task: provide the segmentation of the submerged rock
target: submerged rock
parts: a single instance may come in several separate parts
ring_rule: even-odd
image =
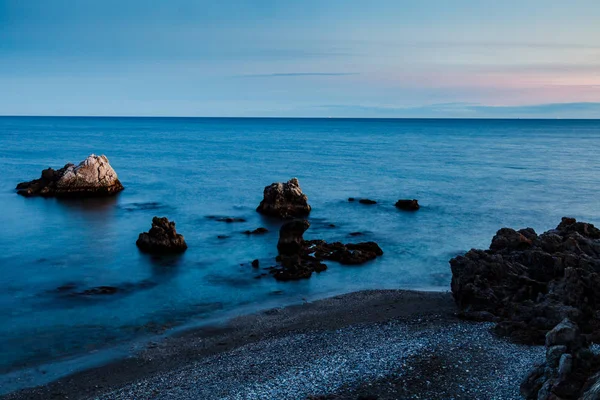
[[[268,229],[267,229],[263,227],[259,227],[251,231],[249,230],[244,231],[243,233],[247,235],[255,235],[268,233]]]
[[[404,199],[400,199],[395,203],[395,207],[402,210],[409,211],[414,211],[419,210],[420,207],[418,203],[418,200],[414,199],[410,200]]]
[[[579,327],[569,319],[565,319],[546,334],[545,340],[546,352],[546,359],[544,363],[534,368],[528,375],[522,383],[520,389],[522,396],[528,399],[535,400],[578,399],[600,399],[599,395],[600,381],[597,373],[600,368],[600,357],[590,351],[586,337],[580,333]]]
[[[360,204],[369,205],[373,205],[378,203],[374,200],[368,199],[360,199],[359,202]]]
[[[257,211],[265,215],[285,219],[304,217],[310,213],[311,208],[307,201],[307,197],[302,191],[299,185],[297,178],[293,178],[286,183],[274,183],[266,187],[263,194],[264,198],[257,208]]]
[[[280,238],[278,244],[279,255],[277,259],[280,265],[269,272],[277,279],[285,281],[309,278],[313,272],[322,272],[328,268],[322,261],[327,260],[335,261],[347,265],[357,265],[372,260],[384,253],[375,242],[368,242],[352,244],[343,244],[339,242],[329,243],[322,240],[304,240],[303,234],[311,226],[307,220],[294,220],[283,225],[280,230]]]
[[[509,336],[515,340],[528,343],[542,343],[546,333],[566,317],[577,323],[584,333],[600,338],[600,238],[600,231],[591,224],[579,222],[571,218],[563,218],[557,228],[538,235],[531,227],[517,231],[507,228],[500,229],[492,240],[489,250],[472,250],[451,260],[452,278],[451,288],[456,302],[463,314],[485,311],[501,319],[494,330],[499,334]]]
[[[187,245],[184,239],[183,235],[177,233],[175,227],[175,222],[172,222],[165,218],[154,217],[152,221],[152,226],[149,232],[140,233],[139,237],[136,243],[139,249],[145,252],[154,254],[177,253],[181,253],[187,249]]]
[[[43,170],[40,178],[32,181],[19,183],[16,188],[18,194],[25,196],[62,197],[105,196],[116,194],[124,189],[118,178],[116,173],[110,165],[107,157],[103,155],[99,156],[92,154],[78,165],[70,164],[66,164],[63,168],[56,170],[50,168]]]
[[[239,217],[221,217],[210,215],[205,218],[210,219],[218,222],[235,223],[240,223],[247,222],[247,220],[243,218]]]

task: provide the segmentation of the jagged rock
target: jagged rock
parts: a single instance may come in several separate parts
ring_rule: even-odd
[[[99,156],[92,154],[78,165],[70,164],[66,164],[63,168],[56,170],[50,168],[43,170],[40,178],[32,181],[19,183],[16,188],[18,194],[28,197],[32,196],[53,197],[69,197],[102,196],[114,195],[124,189],[118,178],[116,173],[110,165],[107,157],[103,155]]]
[[[600,337],[600,293],[597,289],[600,285],[600,231],[591,224],[578,222],[571,218],[563,218],[557,228],[538,235],[530,228],[517,231],[507,228],[500,229],[492,240],[489,250],[472,250],[450,261],[453,276],[451,286],[454,298],[461,311],[466,313],[484,311],[492,314],[500,319],[495,329],[498,334],[506,335],[517,341],[529,343],[542,343],[546,333],[566,317],[576,322],[585,333]]]
[[[260,261],[258,259],[254,259],[256,260],[253,260],[251,264],[254,269],[259,268],[260,264]]]
[[[184,239],[183,235],[177,233],[175,227],[175,222],[171,222],[166,218],[153,217],[152,226],[149,232],[140,233],[138,240],[136,241],[136,245],[144,252],[157,254],[174,253],[181,253],[187,249],[187,245]]]
[[[257,208],[257,211],[265,215],[283,219],[298,218],[307,216],[310,212],[311,208],[307,201],[307,197],[302,191],[299,185],[297,178],[293,178],[286,183],[274,183],[264,188],[263,199]]]
[[[400,199],[395,203],[395,207],[402,210],[410,211],[414,211],[419,210],[420,207],[418,203],[418,200],[414,199],[411,200],[407,199]]]
[[[569,319],[565,319],[546,334],[545,342],[546,348],[546,359],[544,363],[535,367],[522,382],[520,389],[521,393],[525,398],[533,400],[581,399],[599,399],[594,396],[597,390],[598,380],[597,373],[600,367],[600,357],[592,353],[589,349],[587,339],[580,331],[578,326]]]
[[[310,225],[307,220],[294,220],[283,225],[280,230],[280,238],[278,244],[279,255],[277,259],[279,266],[269,271],[277,280],[292,280],[309,278],[313,272],[323,272],[328,267],[321,261],[328,260],[335,261],[347,265],[358,265],[371,260],[384,253],[375,242],[368,242],[352,244],[344,244],[336,242],[330,244],[322,240],[304,240],[303,235]]]

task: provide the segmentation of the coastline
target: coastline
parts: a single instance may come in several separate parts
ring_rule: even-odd
[[[410,399],[413,394],[436,396],[440,395],[477,398],[477,394],[496,393],[502,398],[518,398],[518,380],[542,357],[543,348],[516,345],[495,337],[489,331],[489,324],[461,321],[455,317],[456,309],[450,293],[397,290],[370,290],[351,293],[282,308],[276,308],[231,319],[224,323],[201,327],[177,333],[158,342],[152,342],[132,356],[79,372],[42,386],[6,394],[3,399],[102,398],[267,398],[305,398],[309,396],[334,396],[325,398],[355,398],[360,394],[386,398],[386,390]],[[432,376],[430,380],[422,380],[422,373]],[[192,384],[209,378],[207,384]],[[217,387],[209,388],[208,382],[216,383]],[[294,370],[293,377],[285,373]],[[293,392],[301,397],[291,397]]]

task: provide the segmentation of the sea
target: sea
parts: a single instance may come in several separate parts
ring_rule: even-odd
[[[495,232],[502,227],[532,227],[539,233],[555,227],[564,215],[600,225],[600,120],[332,119],[219,118],[12,117],[0,117],[0,382],[1,392],[39,384],[105,359],[144,340],[239,315],[364,289],[450,290],[450,258],[474,248],[487,248]],[[263,269],[275,264],[279,222],[256,213],[265,186],[297,177],[312,206],[306,238],[346,242],[377,241],[385,255],[361,266],[344,266],[328,261],[328,270],[301,281],[277,282]],[[17,183],[38,178],[43,169],[81,161],[91,154],[106,154],[126,190],[112,198],[79,200],[27,198],[15,194]],[[176,222],[177,231],[185,236],[189,249],[181,256],[155,257],[140,253],[135,244],[139,233],[149,230],[153,216],[165,216]],[[422,209],[412,213],[393,207],[398,199],[418,199]],[[76,294],[101,285],[119,288],[115,294],[97,295]],[[349,202],[349,197],[376,199],[375,206]],[[248,236],[241,232],[266,226],[268,234]],[[223,223],[210,216],[243,218],[247,222]],[[262,268],[252,269],[252,260],[258,259]]]

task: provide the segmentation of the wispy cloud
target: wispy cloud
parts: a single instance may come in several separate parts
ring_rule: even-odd
[[[333,76],[346,76],[357,75],[360,73],[340,72],[290,72],[288,73],[280,73],[258,74],[254,74],[240,75],[237,77],[246,78],[274,78],[297,77],[304,77]]]

